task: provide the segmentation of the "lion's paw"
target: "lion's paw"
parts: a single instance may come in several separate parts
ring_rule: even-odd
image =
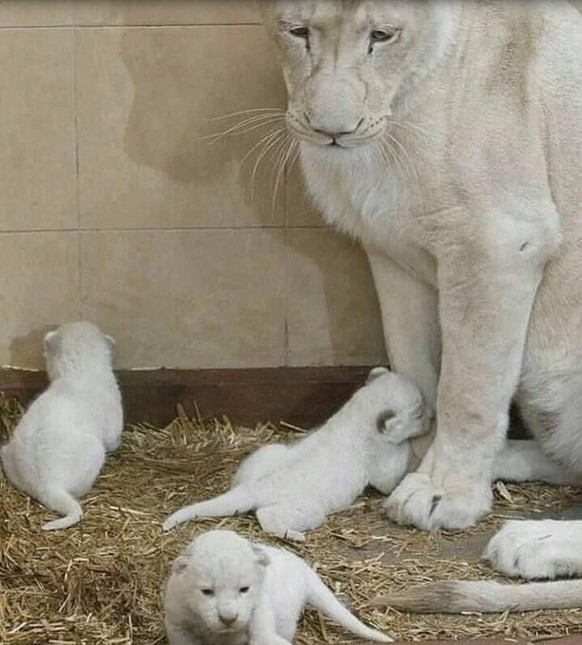
[[[582,521],[566,521],[543,520],[539,521],[509,521],[503,527],[490,541],[486,550],[485,557],[495,569],[510,577],[519,577],[530,580],[535,579],[551,579],[578,576],[582,576]]]
[[[383,510],[390,519],[402,525],[411,525],[427,530],[450,529],[462,529],[474,524],[489,511],[491,502],[491,493],[488,487],[480,487],[474,488],[469,485],[463,489],[448,490],[444,487],[435,486],[429,474],[416,472],[407,475],[401,483],[384,503]]]

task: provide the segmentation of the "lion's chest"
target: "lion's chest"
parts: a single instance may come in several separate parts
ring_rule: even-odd
[[[423,241],[425,236],[417,214],[426,207],[426,184],[419,175],[409,176],[401,169],[388,168],[383,164],[363,156],[347,163],[325,164],[317,151],[315,155],[304,154],[302,159],[306,184],[313,201],[328,223],[360,240],[365,246],[373,247],[384,253],[405,269],[415,274],[424,281],[436,285],[436,269],[433,257],[425,250]]]

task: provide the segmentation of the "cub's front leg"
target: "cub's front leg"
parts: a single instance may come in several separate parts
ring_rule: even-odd
[[[437,251],[442,350],[442,359],[437,401],[437,429],[435,439],[417,472],[408,475],[385,503],[385,511],[394,521],[427,529],[468,527],[490,510],[493,460],[506,434],[510,401],[518,383],[529,319],[549,245],[541,225],[524,217],[508,220],[493,213],[484,213],[478,220],[487,230],[466,231],[471,225],[464,217],[446,231],[448,239]],[[463,240],[455,239],[455,232],[464,228],[466,235]]]
[[[249,645],[293,645],[290,641],[280,636],[276,632],[276,620],[272,604],[272,600],[269,596],[269,590],[264,586],[261,590],[257,606],[254,611],[249,627]]]

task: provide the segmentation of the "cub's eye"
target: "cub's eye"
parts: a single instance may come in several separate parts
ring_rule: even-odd
[[[301,26],[297,26],[299,27],[294,27],[290,29],[289,28],[289,33],[294,36],[298,38],[304,39],[308,39],[309,35],[309,30],[307,27]]]
[[[239,593],[242,594],[244,594],[248,593],[250,588],[247,585],[246,587],[242,587],[239,589]]]
[[[201,589],[201,593],[205,596],[210,597],[214,596],[214,591],[213,589],[203,588],[205,589]]]
[[[400,35],[401,30],[397,28],[386,28],[384,29],[376,29],[372,31],[370,35],[370,39],[372,43],[391,43],[396,41]]]

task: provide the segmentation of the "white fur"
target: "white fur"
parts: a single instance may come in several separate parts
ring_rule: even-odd
[[[408,470],[411,453],[408,439],[423,432],[423,404],[419,390],[413,384],[383,368],[377,368],[371,372],[367,383],[323,426],[292,446],[275,445],[263,447],[244,462],[233,480],[234,487],[228,492],[214,499],[192,505],[179,510],[165,521],[163,529],[168,530],[178,524],[197,517],[226,516],[254,510],[263,529],[278,536],[299,541],[305,540],[304,532],[322,525],[327,514],[347,508],[368,484],[385,493],[390,492]]]
[[[416,474],[410,474],[394,492],[387,507],[392,518],[424,528],[461,528],[472,524],[490,510],[493,459],[505,437],[510,401],[516,392],[523,415],[549,458],[582,473],[582,262],[580,253],[582,188],[582,17],[571,4],[559,1],[506,3],[444,1],[358,0],[349,3],[314,0],[274,0],[263,3],[266,24],[279,50],[289,95],[288,125],[299,141],[301,162],[309,194],[327,221],[361,239],[368,253],[381,307],[385,335],[391,367],[418,384],[438,423],[435,441]],[[401,28],[395,42],[372,43],[371,30]],[[297,26],[310,28],[309,40],[290,33]]]
[[[45,524],[42,528],[48,530],[66,528],[78,522],[82,516],[82,509],[77,499],[90,490],[102,467],[107,453],[118,448],[120,442],[123,419],[120,393],[111,366],[112,338],[103,335],[92,323],[78,322],[64,325],[54,332],[49,332],[45,338],[45,355],[50,383],[49,388],[33,402],[18,424],[9,443],[2,447],[0,454],[5,474],[14,486],[65,517]]]
[[[306,604],[312,604],[323,613],[359,637],[377,642],[391,642],[390,638],[366,626],[358,620],[337,600],[312,569],[296,556],[285,550],[251,543],[232,531],[209,531],[196,538],[176,561],[166,589],[165,600],[165,620],[169,645],[290,645],[294,638],[299,618]]]

